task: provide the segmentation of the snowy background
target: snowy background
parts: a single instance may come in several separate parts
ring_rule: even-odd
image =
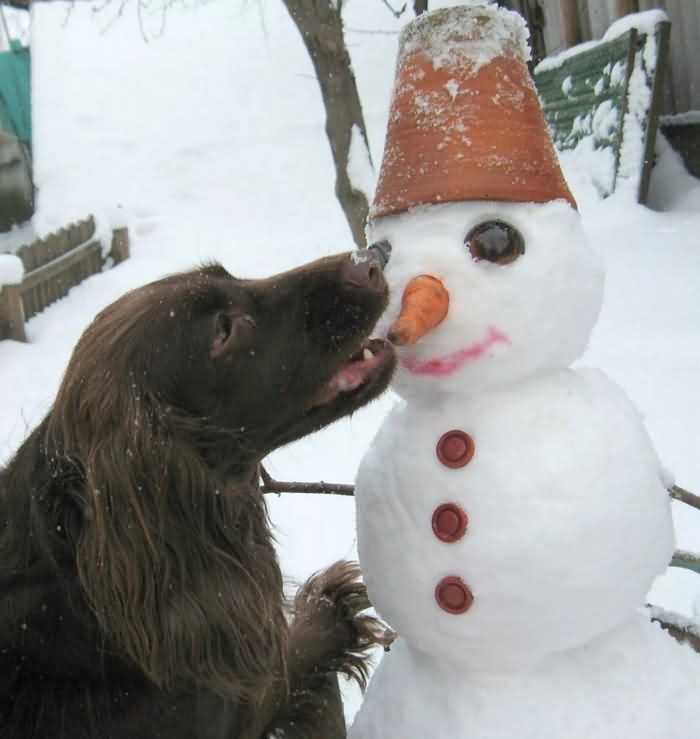
[[[354,245],[334,194],[334,171],[324,131],[324,112],[312,67],[298,33],[279,0],[192,0],[170,8],[164,26],[158,14],[143,17],[146,42],[132,6],[116,19],[116,3],[97,13],[90,4],[36,3],[31,28],[36,181],[39,189],[38,232],[44,233],[94,212],[102,229],[126,220],[132,235],[132,259],[87,281],[27,325],[30,343],[0,342],[0,462],[5,462],[50,406],[74,344],[97,312],[128,289],[205,260],[219,259],[234,275],[263,276]],[[590,236],[608,264],[606,298],[602,316],[582,364],[601,367],[625,388],[644,414],[657,449],[679,485],[700,493],[700,312],[696,301],[700,282],[700,181],[689,178],[663,140],[651,198],[659,212],[636,205],[631,188],[622,187],[612,198],[600,201],[584,152],[566,154],[563,162]],[[355,556],[354,512],[352,499],[291,495],[269,500],[285,573],[294,582],[340,557]],[[380,163],[399,28],[412,17],[408,11],[397,21],[379,0],[350,0],[345,15],[346,35],[363,103],[375,163]],[[269,461],[269,472],[281,479],[351,482],[359,461],[392,401],[389,396],[321,434],[277,452]],[[689,616],[700,615],[700,576],[674,569],[656,583],[649,600]],[[700,513],[673,503],[679,547],[700,550]],[[348,709],[351,714],[359,699],[353,693]],[[432,2],[431,8],[458,3]]]

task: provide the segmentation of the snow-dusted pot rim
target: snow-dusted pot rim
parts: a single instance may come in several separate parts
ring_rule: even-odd
[[[422,17],[407,26],[402,33],[383,160],[370,217],[374,219],[405,211],[418,205],[480,200],[515,202],[547,202],[563,198],[576,208],[576,202],[563,177],[528,67],[527,29],[520,15],[492,6],[443,9]]]

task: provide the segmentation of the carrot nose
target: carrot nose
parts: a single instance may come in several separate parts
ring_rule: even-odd
[[[388,338],[395,345],[410,345],[415,343],[422,337],[441,323],[447,315],[449,304],[449,293],[440,280],[428,275],[422,275],[412,279],[406,286],[403,295],[400,315],[390,328]]]

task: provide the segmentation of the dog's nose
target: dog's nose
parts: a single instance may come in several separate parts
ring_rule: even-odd
[[[346,286],[380,292],[384,291],[386,285],[382,270],[381,262],[372,254],[364,250],[360,252],[355,252],[346,260],[341,269],[341,278]]]

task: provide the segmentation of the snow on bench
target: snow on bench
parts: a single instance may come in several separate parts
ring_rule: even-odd
[[[555,143],[559,150],[581,149],[588,158],[597,186],[604,196],[614,192],[620,180],[629,181],[637,190],[637,200],[642,203],[646,202],[653,163],[664,75],[667,64],[671,23],[663,11],[655,10],[626,16],[612,25],[601,40],[584,43],[542,61],[535,69],[534,78]]]

